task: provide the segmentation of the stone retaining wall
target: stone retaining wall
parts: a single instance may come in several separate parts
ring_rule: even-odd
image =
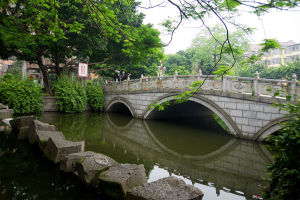
[[[56,97],[54,96],[43,96],[42,99],[43,101],[42,106],[42,110],[45,112],[59,112],[59,109],[56,103]],[[85,111],[90,111],[91,109],[89,105],[87,105]]]

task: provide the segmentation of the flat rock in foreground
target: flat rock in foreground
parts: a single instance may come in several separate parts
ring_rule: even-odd
[[[14,132],[16,132],[18,135],[18,139],[26,139],[28,138],[28,134],[30,126],[32,126],[33,120],[36,120],[36,117],[32,116],[22,116],[24,117],[19,117],[15,119],[10,120],[9,122]]]
[[[78,142],[72,142],[65,139],[61,137],[49,137],[48,142],[47,140],[46,146],[43,150],[44,154],[52,161],[55,163],[57,163],[64,159],[65,156],[74,153],[83,152],[85,144],[84,141]]]
[[[93,179],[99,174],[108,168],[109,167],[118,164],[116,161],[109,157],[105,155],[98,153],[94,153],[94,155],[92,156],[87,157],[83,158],[78,161],[77,170],[79,178],[87,185],[91,183],[92,179]]]
[[[129,191],[126,198],[128,200],[201,200],[203,196],[203,193],[197,188],[191,185],[187,185],[183,180],[175,177],[168,177],[159,180],[136,187]]]
[[[143,184],[147,181],[145,169],[143,165],[129,164],[121,164],[113,166],[112,166],[107,170],[99,174],[99,176],[92,182],[93,186],[100,190],[101,191],[108,196],[109,196],[115,199],[125,199],[127,191],[135,187]]]
[[[28,131],[28,138],[30,143],[32,144],[37,142],[37,137],[38,139],[37,132],[38,131],[51,131],[56,132],[57,130],[55,126],[53,125],[47,124],[49,123],[44,123],[38,120],[33,120],[31,125]]]
[[[54,131],[38,131],[40,130],[36,131],[36,137],[37,137],[36,141],[38,144],[40,148],[43,152],[46,150],[48,143],[49,138],[51,138],[57,140],[65,140],[65,138],[62,132]]]
[[[85,152],[73,153],[72,154],[66,155],[60,163],[60,170],[61,170],[68,173],[70,172],[72,173],[76,172],[78,163],[81,160],[85,159],[87,157],[93,157],[97,154],[96,153],[89,151]]]

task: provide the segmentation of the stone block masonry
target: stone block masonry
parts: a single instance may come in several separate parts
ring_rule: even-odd
[[[8,118],[12,118],[13,114],[13,110],[8,108],[9,107],[1,103],[0,104],[0,120]]]
[[[140,79],[108,84],[103,85],[106,101],[106,111],[109,111],[110,107],[115,103],[122,103],[128,107],[134,117],[139,118],[146,119],[153,110],[150,109],[150,105],[158,102],[162,103],[168,100],[173,100],[178,93],[185,91],[190,90],[190,84],[196,81],[206,81],[199,92],[189,100],[196,102],[205,106],[220,117],[225,123],[234,136],[255,140],[262,140],[268,135],[281,128],[277,123],[287,120],[287,113],[281,111],[277,108],[272,107],[273,101],[284,102],[283,98],[290,94],[292,102],[300,98],[300,88],[296,74],[292,74],[292,81],[261,79],[257,71],[254,77],[243,77],[225,76],[222,80],[213,75],[176,75],[172,76],[148,78],[141,77]],[[274,96],[274,91],[267,90],[267,88],[275,88],[282,91],[276,99]]]
[[[262,140],[267,135],[281,128],[277,123],[274,127],[273,122],[281,121],[287,116],[288,112],[279,111],[279,109],[272,106],[274,98],[268,97],[252,96],[241,94],[236,94],[232,95],[231,93],[219,91],[218,92],[214,91],[201,90],[188,100],[195,102],[206,107],[221,118],[234,136],[254,140]],[[151,109],[151,105],[158,102],[162,103],[168,100],[174,100],[177,94],[174,90],[166,89],[167,90],[157,89],[159,90],[133,91],[121,91],[115,92],[106,90],[105,97],[106,107],[105,109],[108,113],[115,103],[121,103],[128,107],[134,118],[148,119],[150,113],[155,111]]]

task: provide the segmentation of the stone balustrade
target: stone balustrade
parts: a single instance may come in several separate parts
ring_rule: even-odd
[[[226,76],[222,78],[218,77],[215,75],[181,75],[165,76],[149,78],[143,77],[142,75],[140,79],[121,81],[123,82],[116,82],[110,83],[103,85],[103,88],[106,93],[110,93],[131,92],[136,91],[159,90],[165,90],[163,89],[178,91],[186,90],[191,89],[190,86],[193,82],[198,81],[205,81],[201,88],[203,90],[213,90],[225,92],[229,93],[233,93],[246,94],[254,96],[274,96],[275,91],[279,91],[278,97],[285,97],[290,95],[292,100],[294,100],[300,96],[300,86],[295,73],[292,77],[292,80],[282,80],[268,79],[260,78],[258,72],[256,72],[255,77],[248,77]]]

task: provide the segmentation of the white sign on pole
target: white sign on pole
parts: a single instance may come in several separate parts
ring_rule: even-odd
[[[78,77],[88,77],[88,64],[84,63],[79,63],[78,72]]]

